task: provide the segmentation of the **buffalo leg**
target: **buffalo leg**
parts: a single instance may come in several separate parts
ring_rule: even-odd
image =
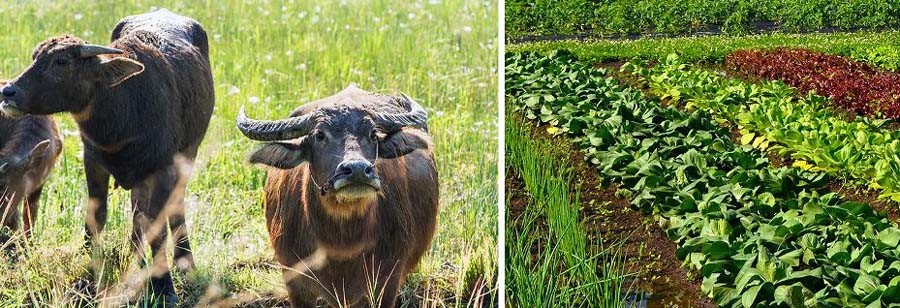
[[[175,241],[174,255],[175,263],[178,269],[184,271],[191,270],[194,266],[194,261],[188,236],[187,228],[183,212],[182,213],[174,214],[169,216],[169,220],[172,230],[173,238]],[[183,202],[181,207],[183,208]]]
[[[390,262],[385,260],[384,263],[376,264],[372,267],[378,270],[378,279],[374,286],[375,290],[374,294],[377,298],[369,299],[372,307],[390,308],[394,308],[396,304],[396,299],[402,282],[400,276],[401,276],[400,269],[403,267],[397,262]]]
[[[150,247],[152,259],[149,265],[150,281],[154,301],[161,300],[165,306],[177,305],[178,299],[174,287],[172,277],[168,267],[164,246],[167,233],[167,215],[170,196],[175,185],[176,177],[174,168],[170,166],[153,175],[132,190],[132,205],[134,209],[134,222],[132,238],[138,256],[144,266],[146,261],[144,242],[146,240]]]
[[[396,305],[396,301],[400,286],[399,278],[395,277],[391,277],[381,291],[384,292],[379,295],[383,297],[380,300],[380,305],[377,307],[386,308],[394,308]]]
[[[194,267],[194,261],[188,235],[188,231],[185,218],[185,203],[184,198],[186,193],[186,189],[190,175],[179,171],[177,174],[177,179],[174,190],[169,198],[168,220],[172,231],[172,237],[175,242],[174,253],[173,257],[177,268],[182,271],[188,271]]]
[[[98,236],[104,229],[107,219],[107,199],[110,174],[86,153],[84,165],[87,182],[89,199],[85,224],[86,237],[85,235],[86,246],[89,247],[93,245],[95,241],[99,240]]]
[[[2,246],[9,241],[14,232],[18,229],[19,210],[16,201],[21,199],[15,197],[13,193],[4,193],[0,199],[0,246]]]
[[[317,307],[316,296],[305,288],[307,287],[304,282],[305,278],[296,274],[293,269],[285,269],[283,272],[283,276],[285,280],[290,304],[294,308],[310,308]]]
[[[37,218],[42,190],[43,190],[43,185],[39,187],[27,197],[25,206],[23,210],[24,211],[23,220],[23,231],[26,236],[30,235]]]

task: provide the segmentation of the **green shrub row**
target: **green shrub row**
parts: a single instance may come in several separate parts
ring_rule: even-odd
[[[631,196],[633,205],[648,213],[656,213],[671,239],[678,244],[677,256],[703,276],[702,289],[722,307],[792,307],[809,306],[832,307],[865,306],[876,307],[900,304],[900,230],[865,204],[848,202],[822,188],[828,181],[827,175],[788,167],[772,168],[765,153],[750,146],[734,144],[728,133],[703,110],[681,111],[645,97],[641,91],[622,86],[587,62],[581,62],[569,52],[557,52],[545,57],[532,53],[508,55],[506,66],[506,85],[509,108],[567,134],[607,180],[618,184],[623,195]]]
[[[536,1],[510,0],[506,2],[506,29],[510,37],[529,35],[569,35],[590,33],[603,35],[660,33],[667,34],[686,34],[715,29],[727,34],[744,34],[757,30],[760,23],[776,25],[783,31],[793,32],[818,30],[832,28],[848,30],[861,28],[878,29],[900,27],[900,3],[896,0],[885,1],[867,0],[834,1],[818,0],[644,0],[617,0],[595,1],[588,0]]]
[[[621,41],[571,41],[539,42],[508,45],[507,50],[518,53],[531,51],[535,52],[546,53],[561,49],[569,50],[585,61],[603,62],[618,61],[626,61],[632,59],[655,60],[664,58],[669,54],[677,52],[683,61],[689,63],[721,63],[726,55],[740,49],[764,49],[778,47],[803,48],[825,53],[847,56],[872,64],[883,69],[896,70],[900,65],[900,32],[896,31],[874,33],[794,34],[772,34],[734,37],[724,36],[691,37],[679,38],[625,40]]]

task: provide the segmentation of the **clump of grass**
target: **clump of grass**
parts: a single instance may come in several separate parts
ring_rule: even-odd
[[[507,116],[506,129],[506,155],[509,168],[521,177],[531,201],[517,221],[507,218],[507,291],[511,304],[517,307],[626,307],[625,297],[633,287],[626,281],[634,274],[626,272],[623,257],[619,254],[620,242],[606,247],[602,239],[589,243],[585,229],[579,223],[580,191],[572,191],[570,186],[573,182],[574,170],[559,151],[554,151],[554,146],[545,139],[535,138],[529,129],[512,115]],[[540,221],[546,224],[546,230],[540,230]]]
[[[489,297],[495,299],[497,202],[496,177],[497,43],[496,1],[400,1],[378,0],[348,1],[273,1],[81,0],[63,1],[35,0],[0,4],[0,14],[16,14],[16,18],[0,19],[0,26],[7,34],[0,37],[0,79],[11,79],[30,65],[32,48],[46,38],[71,33],[92,43],[105,44],[119,18],[163,7],[198,20],[208,29],[217,103],[186,193],[186,212],[196,263],[195,277],[174,276],[185,306],[208,302],[212,298],[263,299],[284,293],[280,269],[275,265],[268,243],[261,203],[265,172],[246,165],[243,160],[255,143],[242,137],[233,124],[239,108],[244,105],[254,117],[270,119],[286,117],[296,106],[334,93],[352,83],[370,91],[404,91],[422,104],[429,113],[429,129],[434,141],[441,195],[439,225],[430,251],[403,289],[403,305],[418,306],[427,288],[431,299],[440,299],[440,306],[465,306],[481,280]],[[64,137],[64,151],[48,182],[33,238],[17,262],[0,259],[0,270],[11,275],[0,275],[0,306],[59,306],[68,287],[88,270],[87,252],[81,251],[85,208],[87,202],[81,143],[76,125],[67,114],[55,116]],[[129,193],[120,189],[111,190],[108,222],[101,241],[105,259],[132,258],[126,240],[131,229]],[[113,287],[131,262],[107,261],[100,288]]]

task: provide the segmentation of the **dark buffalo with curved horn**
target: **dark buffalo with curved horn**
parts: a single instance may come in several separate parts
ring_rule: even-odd
[[[279,263],[284,266],[283,275],[293,307],[308,307],[323,299],[333,306],[367,306],[394,307],[398,291],[428,248],[435,229],[438,206],[438,178],[430,138],[427,133],[426,114],[420,105],[408,97],[374,94],[352,86],[333,96],[301,106],[286,119],[273,121],[252,120],[246,117],[242,108],[238,117],[238,127],[248,138],[267,142],[249,156],[250,163],[271,166],[265,188],[265,213],[271,243]]]
[[[0,247],[9,239],[7,232],[17,232],[21,223],[23,232],[26,236],[30,234],[36,220],[42,191],[45,183],[56,161],[62,150],[62,143],[55,121],[49,116],[36,116],[24,116],[17,119],[5,117],[0,117],[0,225],[9,229],[0,231]],[[0,88],[8,82],[0,80]],[[24,203],[21,210],[19,206]]]
[[[197,21],[162,9],[151,13],[126,17],[114,28],[109,46],[92,45],[78,38],[65,36],[48,39],[34,48],[32,65],[2,89],[0,108],[6,115],[71,113],[79,127],[84,148],[84,163],[89,199],[85,228],[88,247],[97,239],[107,220],[107,199],[110,175],[116,184],[131,191],[133,222],[132,240],[138,257],[143,261],[145,240],[151,246],[153,265],[149,268],[153,298],[171,305],[178,301],[163,247],[169,227],[175,242],[175,264],[180,270],[192,269],[193,262],[184,216],[184,191],[190,175],[187,171],[194,160],[209,123],[214,105],[214,91],[206,32]]]

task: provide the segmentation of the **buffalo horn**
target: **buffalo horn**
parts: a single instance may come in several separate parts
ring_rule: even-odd
[[[427,115],[424,109],[416,102],[404,94],[401,93],[403,99],[399,101],[401,105],[406,104],[407,112],[401,113],[376,113],[374,119],[377,125],[386,132],[395,132],[400,130],[404,127],[411,127],[423,129],[427,131]]]
[[[103,54],[121,54],[125,53],[122,50],[98,45],[86,44],[79,47],[79,56],[83,58],[91,57]]]
[[[263,141],[271,141],[288,140],[297,138],[308,135],[311,130],[315,127],[315,122],[313,119],[315,113],[274,121],[256,120],[248,118],[245,113],[242,105],[237,118],[237,125],[240,131],[247,137],[254,140]]]

